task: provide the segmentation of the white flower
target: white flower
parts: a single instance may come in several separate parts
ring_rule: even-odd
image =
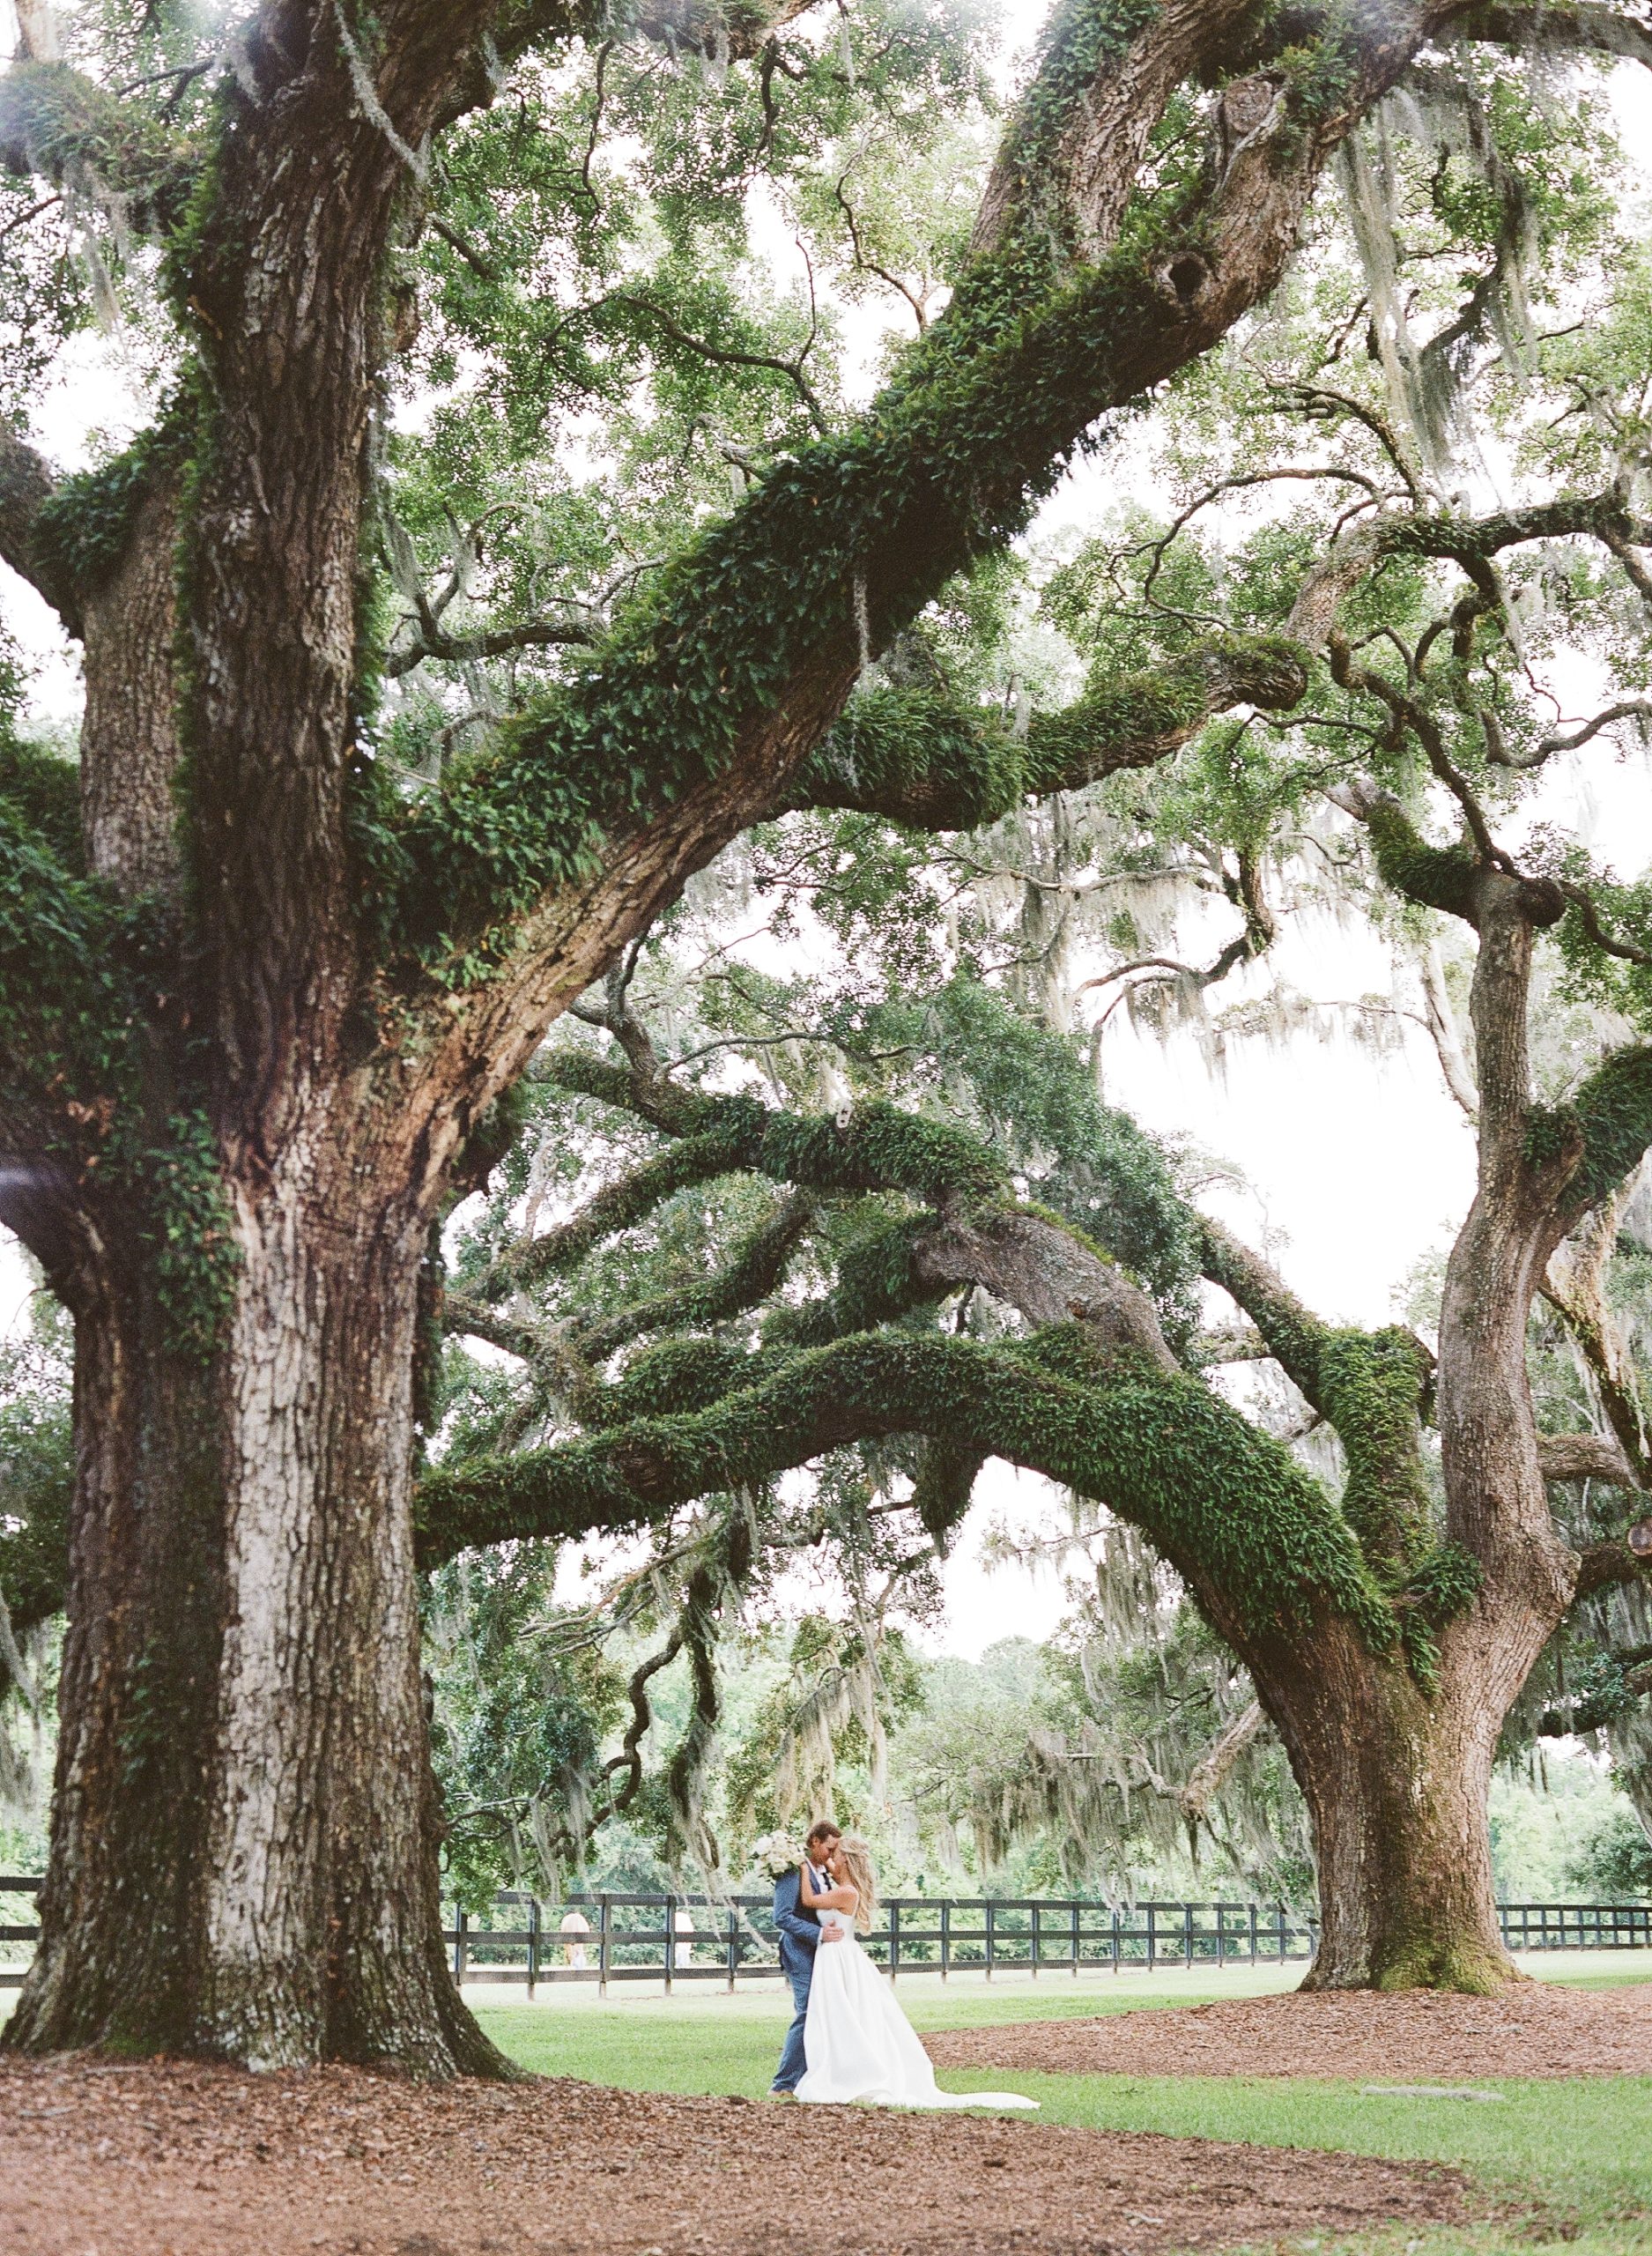
[[[753,1858],[777,1880],[801,1865],[803,1859],[802,1846],[781,1831],[760,1837],[753,1845]]]

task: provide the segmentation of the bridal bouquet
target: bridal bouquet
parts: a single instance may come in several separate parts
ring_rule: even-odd
[[[782,1832],[776,1831],[759,1837],[753,1845],[754,1859],[777,1880],[801,1865],[804,1852],[801,1845]]]

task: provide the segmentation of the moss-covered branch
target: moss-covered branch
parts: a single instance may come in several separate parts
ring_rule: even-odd
[[[543,1079],[631,1111],[678,1137],[715,1139],[728,1157],[723,1172],[746,1171],[823,1193],[863,1193],[896,1189],[929,1204],[954,1191],[994,1195],[1005,1184],[1003,1168],[969,1132],[876,1100],[860,1104],[841,1117],[792,1113],[769,1107],[754,1096],[692,1090],[571,1049],[553,1051],[542,1066]]]
[[[1420,1454],[1419,1418],[1433,1372],[1433,1360],[1420,1341],[1401,1327],[1387,1327],[1374,1332],[1328,1325],[1308,1310],[1269,1266],[1219,1225],[1202,1219],[1199,1238],[1204,1271],[1249,1316],[1272,1354],[1314,1408],[1333,1426],[1343,1445],[1348,1468],[1342,1508],[1372,1562],[1391,1576],[1408,1571],[1423,1558],[1432,1543],[1427,1488]]]
[[[648,837],[647,882],[662,900],[756,813],[774,805],[848,700],[867,650],[881,649],[959,569],[1013,535],[1091,423],[1186,366],[1274,286],[1326,155],[1361,107],[1396,80],[1429,26],[1429,12],[1404,8],[1318,25],[1311,68],[1225,88],[1211,122],[1213,162],[1185,202],[1080,260],[1047,234],[1000,231],[860,423],[776,464],[754,494],[668,569],[574,683],[522,716],[486,754],[450,772],[441,791],[406,813],[398,857],[409,878],[397,926],[444,991],[490,984],[508,957],[531,979],[539,948],[573,946],[555,910],[560,891],[622,866]],[[1079,0],[1070,24],[1027,100],[1056,138],[1133,86],[1137,108],[1096,157],[1126,204],[1147,126],[1227,21],[1108,0]],[[1093,52],[1095,78],[1073,74],[1073,57]],[[633,887],[626,914],[642,914]]]
[[[697,1498],[771,1477],[848,1442],[900,1432],[936,1436],[951,1448],[998,1456],[1099,1498],[1137,1526],[1197,1585],[1219,1587],[1237,1620],[1257,1632],[1330,1605],[1354,1619],[1374,1644],[1391,1644],[1396,1627],[1342,1515],[1288,1452],[1193,1379],[1170,1375],[1133,1353],[1103,1356],[1072,1329],[1036,1337],[1023,1354],[989,1348],[961,1337],[857,1336],[789,1358],[756,1384],[699,1411],[639,1419],[598,1436],[511,1458],[478,1461],[426,1475],[416,1499],[421,1561],[430,1566],[469,1546],[528,1537],[566,1537],[654,1525]]]
[[[1478,928],[1484,865],[1471,850],[1461,844],[1441,849],[1427,842],[1401,801],[1392,793],[1358,779],[1334,787],[1327,796],[1366,827],[1379,874],[1390,889],[1418,904],[1453,915]]]
[[[199,145],[134,103],[122,100],[64,63],[19,61],[0,78],[0,166],[20,178],[37,177],[91,189],[103,189],[120,197],[130,216],[169,231],[181,220],[203,158]]]
[[[1550,4],[1550,0],[1491,0],[1491,4],[1473,6],[1446,19],[1438,35],[1444,41],[1482,41],[1515,50],[1619,56],[1652,67],[1652,27],[1642,19],[1621,10],[1579,0],[1577,4]]]
[[[1635,1045],[1609,1055],[1582,1085],[1564,1113],[1582,1139],[1580,1159],[1564,1195],[1563,1212],[1567,1229],[1627,1179],[1652,1145],[1652,1045]]]
[[[873,690],[856,698],[796,779],[789,803],[879,815],[917,830],[969,830],[997,820],[1026,798],[1082,787],[1130,767],[1150,767],[1177,751],[1212,717],[1241,703],[1284,714],[1308,694],[1310,649],[1288,638],[1232,634],[1121,681],[1098,681],[1064,709],[1036,714],[1019,737],[994,713],[959,708],[932,689]],[[1338,599],[1388,556],[1441,557],[1478,574],[1504,548],[1578,535],[1648,540],[1652,533],[1614,494],[1594,494],[1485,516],[1399,516],[1352,536],[1308,581],[1293,616],[1315,646],[1326,636]],[[1392,831],[1386,805],[1374,805],[1374,830]],[[1387,843],[1397,865],[1408,849],[1396,837]]]
[[[937,693],[907,689],[873,691],[856,699],[798,777],[789,803],[870,813],[921,830],[967,829],[994,821],[1029,798],[1082,787],[1124,769],[1154,765],[1186,744],[1214,715],[1243,701],[1274,711],[1288,709],[1304,695],[1308,680],[1307,657],[1293,644],[1269,637],[1226,637],[1145,673],[1093,686],[1065,709],[1033,716],[1023,737],[986,711],[961,710]]]
[[[685,1137],[599,1191],[572,1218],[506,1250],[482,1278],[468,1280],[468,1290],[481,1302],[497,1299],[510,1291],[568,1271],[606,1238],[635,1226],[681,1190],[740,1170],[743,1162],[735,1139],[713,1129]]]
[[[813,0],[641,0],[641,4],[611,6],[599,0],[508,0],[496,16],[491,50],[480,41],[473,66],[457,84],[441,121],[449,124],[470,110],[488,106],[498,95],[498,69],[537,50],[563,47],[577,37],[590,45],[604,40],[649,41],[675,56],[697,55],[714,63],[748,59],[759,54],[770,39],[813,4]]]
[[[56,489],[50,472],[36,451],[0,424],[0,558],[30,584],[56,610],[71,633],[79,633],[80,610],[77,592],[41,536],[41,516]]]
[[[633,1340],[651,1332],[696,1329],[727,1322],[770,1298],[783,1280],[791,1259],[814,1225],[817,1211],[811,1198],[796,1196],[782,1200],[774,1213],[750,1229],[736,1245],[728,1262],[715,1273],[687,1286],[641,1301],[604,1317],[575,1324],[573,1339],[578,1353],[599,1362]]]

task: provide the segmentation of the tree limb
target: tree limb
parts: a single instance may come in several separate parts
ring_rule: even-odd
[[[1633,1549],[1626,1538],[1601,1542],[1586,1547],[1579,1555],[1578,1573],[1574,1594],[1575,1601],[1590,1596],[1602,1589],[1634,1583],[1652,1571],[1652,1554]]]
[[[71,634],[79,635],[83,620],[77,591],[50,547],[41,539],[41,514],[55,491],[54,479],[41,456],[0,423],[0,558],[38,591],[57,612]]]
[[[1213,108],[1211,172],[1149,240],[1108,242],[1152,123],[1177,80],[1241,10],[1169,10],[1139,31],[1123,63],[1111,48],[1078,71],[1070,53],[1049,59],[1011,145],[1025,149],[1033,113],[1089,164],[1078,241],[1038,234],[1030,204],[1001,165],[977,232],[975,258],[944,315],[911,347],[899,375],[853,429],[784,461],[663,577],[647,612],[616,631],[600,667],[514,725],[502,753],[410,810],[403,841],[411,887],[401,927],[422,949],[443,991],[441,1027],[469,1053],[480,1027],[514,1027],[515,1051],[487,1043],[501,1080],[516,1071],[542,1018],[578,991],[729,837],[777,805],[848,695],[864,664],[952,574],[1009,535],[1078,434],[1110,406],[1133,399],[1196,356],[1274,285],[1325,159],[1359,110],[1396,80],[1434,18],[1403,7],[1323,30],[1341,74],[1335,111],[1313,115],[1277,74],[1230,82]],[[447,967],[481,956],[494,974],[458,1014]],[[1079,5],[1068,30],[1093,34],[1095,11]]]
[[[898,1432],[928,1434],[1034,1469],[1102,1501],[1144,1530],[1173,1563],[1199,1582],[1220,1584],[1229,1620],[1264,1635],[1283,1608],[1337,1607],[1380,1641],[1392,1636],[1391,1615],[1374,1591],[1346,1526],[1319,1488],[1283,1450],[1193,1379],[1164,1373],[1134,1354],[1068,1377],[966,1339],[941,1334],[923,1338],[860,1335],[789,1359],[773,1377],[701,1412],[638,1420],[596,1437],[426,1474],[415,1502],[421,1564],[429,1567],[468,1547],[515,1538],[566,1536],[656,1525],[693,1499],[769,1478],[848,1442]]]
[[[1652,67],[1652,25],[1624,10],[1588,4],[1560,6],[1494,0],[1493,4],[1473,6],[1444,20],[1439,34],[1442,40],[1483,41],[1512,48],[1619,56]]]
[[[817,1202],[808,1194],[795,1194],[780,1202],[772,1214],[745,1235],[724,1265],[708,1277],[632,1304],[604,1317],[574,1322],[571,1332],[577,1352],[591,1362],[600,1362],[632,1340],[649,1332],[701,1328],[730,1320],[768,1299],[783,1281],[790,1258],[810,1233],[818,1217]]]
[[[1537,1442],[1538,1462],[1545,1479],[1559,1483],[1596,1480],[1627,1488],[1641,1488],[1647,1485],[1614,1437],[1582,1432],[1563,1435],[1538,1434]]]
[[[1187,743],[1214,715],[1244,702],[1271,711],[1289,710],[1305,694],[1308,676],[1305,653],[1279,638],[1226,636],[1140,675],[1093,684],[1068,708],[1032,716],[1021,738],[978,709],[962,709],[942,694],[922,691],[874,692],[856,698],[788,793],[788,804],[863,812],[925,831],[977,828],[997,819],[1026,798],[1080,789],[1122,770],[1155,765]]]
[[[1633,1367],[1606,1296],[1606,1273],[1632,1177],[1627,1175],[1583,1220],[1565,1247],[1551,1259],[1539,1290],[1562,1317],[1585,1362],[1612,1438],[1603,1442],[1603,1450],[1618,1459],[1615,1470],[1597,1469],[1591,1476],[1639,1489],[1652,1487],[1652,1458],[1644,1409]],[[1577,1477],[1550,1472],[1545,1461],[1545,1478]],[[1540,1457],[1546,1445],[1540,1436]]]

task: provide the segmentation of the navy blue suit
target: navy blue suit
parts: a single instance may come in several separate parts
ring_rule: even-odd
[[[795,1868],[780,1877],[774,1888],[773,1915],[778,1933],[781,1966],[790,1985],[796,2010],[771,2089],[777,2093],[794,2090],[805,2071],[804,2025],[815,1955],[821,1934],[817,1915],[802,1905],[800,1873]]]

